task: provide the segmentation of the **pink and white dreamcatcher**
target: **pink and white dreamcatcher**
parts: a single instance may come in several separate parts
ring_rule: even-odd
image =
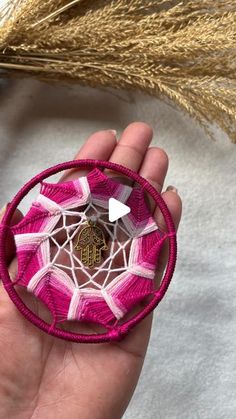
[[[8,207],[1,224],[0,235],[0,273],[5,288],[14,303],[25,317],[38,327],[52,335],[73,341],[94,343],[121,339],[138,323],[154,309],[165,294],[174,271],[176,260],[176,234],[171,216],[160,194],[143,178],[136,173],[122,166],[110,162],[94,160],[79,160],[60,164],[44,171],[28,182],[18,193]],[[39,183],[41,183],[40,193],[25,216],[17,225],[10,227],[10,223],[15,210],[24,197]],[[51,314],[49,322],[41,318],[26,305],[18,291],[21,287],[25,288],[45,305]],[[75,180],[62,183],[47,183],[45,179],[63,170],[72,168],[87,169],[88,174]],[[18,272],[15,279],[10,279],[6,259],[6,240],[9,235],[14,239],[18,264]],[[130,212],[114,222],[109,222],[108,209],[108,202],[112,197],[130,207]],[[169,246],[169,259],[160,285],[156,286],[154,279],[161,249],[167,239]],[[145,196],[148,192],[162,212],[166,223],[166,232],[161,232],[149,211]],[[97,324],[103,331],[84,333],[70,330],[70,324],[75,321],[79,324]],[[120,175],[128,176],[134,182],[133,187],[123,184],[105,174],[103,169],[110,169]]]

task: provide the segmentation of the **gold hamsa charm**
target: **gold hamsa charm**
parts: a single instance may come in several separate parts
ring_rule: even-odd
[[[81,261],[86,267],[93,268],[95,264],[101,263],[101,259],[102,255],[101,254],[102,250],[107,250],[108,248],[106,244],[105,237],[103,232],[101,228],[93,221],[89,220],[86,226],[82,228],[78,235],[77,242],[74,248],[81,252]]]

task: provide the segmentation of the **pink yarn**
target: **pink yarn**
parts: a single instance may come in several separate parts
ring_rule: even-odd
[[[83,342],[102,342],[121,339],[133,327],[154,309],[166,292],[174,270],[176,259],[176,238],[174,225],[169,212],[159,193],[144,179],[134,172],[122,166],[109,162],[93,160],[79,160],[61,164],[46,170],[27,183],[17,194],[8,208],[0,226],[0,271],[4,285],[10,297],[24,316],[37,326],[48,333],[69,340]],[[63,211],[67,211],[87,204],[91,201],[96,205],[107,209],[109,197],[114,197],[130,206],[131,210],[130,214],[122,218],[126,230],[133,238],[130,251],[129,262],[129,269],[118,275],[101,289],[83,288],[78,288],[68,273],[51,263],[50,256],[48,233],[54,232]],[[12,215],[22,199],[37,183],[58,172],[69,168],[93,168],[86,178],[80,178],[74,181],[56,184],[42,182],[40,194],[22,221],[11,229],[15,237],[16,243],[18,263],[18,276],[14,283],[10,280],[6,264],[6,258],[4,246]],[[47,305],[53,316],[53,324],[49,325],[28,309],[20,298],[15,289],[16,283],[29,289]],[[58,323],[67,320],[93,321],[107,328],[107,333],[88,335],[66,331],[56,327]],[[154,290],[153,282],[154,272],[162,244],[167,236],[169,240],[169,258],[165,274],[158,290]],[[160,233],[145,204],[144,195],[145,190],[150,193],[159,207],[165,219],[167,227],[167,234]],[[108,168],[130,177],[142,187],[131,187],[116,182],[100,171],[99,167]],[[153,295],[152,300],[137,314],[127,321],[122,323],[121,318],[148,295]]]

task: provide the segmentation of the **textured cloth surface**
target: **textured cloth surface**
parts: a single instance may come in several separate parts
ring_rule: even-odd
[[[142,120],[151,124],[154,129],[154,138],[152,144],[165,148],[170,158],[170,168],[166,184],[174,184],[179,190],[184,202],[182,225],[179,231],[179,254],[177,268],[172,284],[165,298],[156,311],[150,343],[140,380],[124,419],[151,419],[230,419],[236,417],[236,357],[235,353],[236,321],[235,287],[236,273],[235,241],[236,221],[235,211],[236,189],[236,146],[231,144],[221,133],[216,132],[216,141],[208,140],[203,131],[191,120],[164,103],[140,93],[107,91],[84,88],[50,86],[32,81],[12,81],[0,86],[0,145],[1,205],[5,204],[27,180],[48,166],[71,159],[89,134],[100,129],[115,129],[120,133],[129,122]]]

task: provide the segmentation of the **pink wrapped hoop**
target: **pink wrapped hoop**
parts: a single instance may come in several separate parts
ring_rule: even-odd
[[[148,181],[133,171],[127,168],[117,164],[105,161],[88,159],[84,160],[75,160],[59,164],[53,167],[47,169],[36,176],[23,186],[8,206],[6,212],[0,225],[0,274],[5,288],[13,302],[25,318],[42,330],[51,335],[71,341],[85,343],[97,343],[120,340],[137,324],[149,314],[158,304],[164,296],[170,283],[175,268],[177,251],[176,233],[173,221],[169,211],[161,196]],[[77,169],[80,168],[107,168],[129,177],[138,184],[151,195],[160,209],[165,220],[169,242],[169,257],[165,273],[159,288],[155,293],[153,298],[144,308],[131,318],[122,324],[118,324],[110,330],[105,333],[95,334],[90,335],[65,331],[55,326],[54,324],[50,325],[41,319],[26,306],[17,293],[14,287],[14,284],[10,278],[6,261],[6,252],[5,243],[11,220],[14,213],[19,204],[29,191],[42,181],[47,178],[59,172],[70,169]]]

